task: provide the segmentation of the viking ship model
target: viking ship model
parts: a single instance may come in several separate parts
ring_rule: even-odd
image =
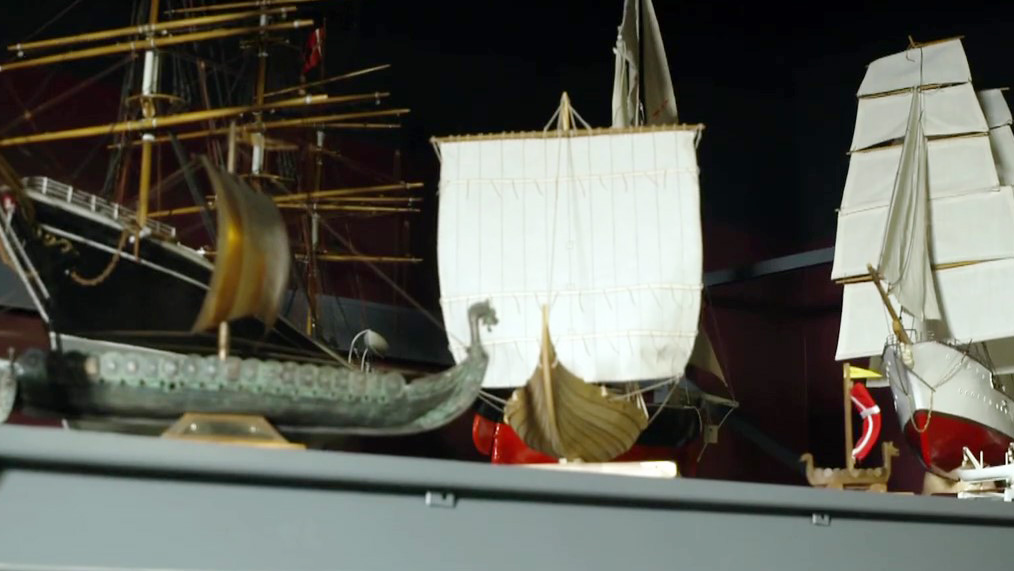
[[[458,323],[475,301],[489,298],[498,309],[500,324],[486,343],[491,357],[483,387],[491,391],[514,389],[504,404],[502,417],[528,448],[557,459],[606,462],[628,452],[651,421],[644,387],[670,389],[656,405],[665,406],[695,349],[702,337],[698,332],[702,284],[702,248],[696,147],[703,125],[678,125],[673,88],[651,0],[628,0],[617,46],[613,127],[579,129],[566,92],[562,98],[555,130],[435,138],[434,143],[441,161],[438,250],[442,308],[453,355],[460,363],[467,357],[466,330]]]
[[[112,124],[0,139],[0,148],[120,134],[138,137],[121,148],[140,147],[140,173],[136,210],[43,176],[20,179],[5,161],[1,163],[0,257],[23,281],[49,331],[52,343],[48,350],[30,350],[12,358],[0,378],[1,421],[18,400],[27,411],[38,410],[67,418],[174,419],[186,413],[237,413],[263,416],[283,430],[386,435],[414,433],[439,427],[459,415],[475,401],[488,362],[479,337],[479,325],[496,323],[492,308],[482,300],[466,308],[468,355],[456,367],[442,373],[409,380],[399,372],[363,372],[278,314],[290,273],[292,253],[280,209],[302,204],[313,224],[314,239],[303,258],[313,258],[319,212],[340,208],[338,197],[362,197],[358,190],[321,191],[319,175],[311,192],[287,193],[278,177],[266,172],[264,154],[271,142],[264,132],[271,128],[310,126],[318,130],[349,125],[349,120],[397,115],[404,109],[265,120],[268,113],[314,110],[325,105],[378,100],[386,94],[374,93],[351,95],[293,94],[331,83],[328,79],[265,95],[266,43],[275,32],[312,27],[313,20],[291,18],[298,5],[314,0],[259,1],[180,8],[166,12],[175,19],[161,20],[158,0],[151,0],[146,24],[12,46],[18,57],[0,65],[0,73],[17,73],[17,69],[113,54],[143,54],[143,68],[133,117]],[[186,102],[159,92],[163,63],[175,55],[165,49],[220,38],[247,38],[260,56],[254,104],[210,108],[205,91],[205,110],[164,113]],[[216,210],[217,232],[213,263],[201,252],[181,243],[174,228],[155,219],[149,211],[153,146],[172,142],[198,211],[210,222],[209,209]],[[202,156],[197,170],[184,156],[179,139],[221,136],[231,132],[225,166]],[[250,175],[235,175],[237,139],[251,144]],[[85,42],[118,42],[49,55],[36,54]],[[220,128],[209,121],[250,118],[244,127]],[[206,131],[177,134],[174,127],[207,124]],[[207,192],[201,192],[196,170],[205,171]],[[240,23],[239,27],[207,29],[223,23]],[[410,188],[404,183],[386,190]]]
[[[1014,436],[1014,316],[1009,299],[1014,287],[1014,140],[1011,130],[1011,115],[1001,90],[973,91],[968,63],[960,39],[918,45],[870,63],[858,92],[859,103],[848,174],[839,213],[832,278],[845,283],[837,360],[882,356],[882,364],[908,442],[931,473],[953,478],[952,471],[962,464],[964,448],[988,464],[1002,464]]]

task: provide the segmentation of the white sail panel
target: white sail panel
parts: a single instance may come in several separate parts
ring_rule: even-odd
[[[994,159],[999,178],[1001,184],[1008,185],[1014,185],[1014,134],[1009,126],[1005,126],[989,130],[989,135]]]
[[[999,89],[991,89],[987,90],[980,90],[977,95],[989,127],[994,128],[1012,124],[1012,118],[1010,109],[1003,95],[1003,90]]]
[[[683,373],[697,334],[702,276],[702,259],[698,175],[693,130],[668,129],[585,136],[456,139],[438,142],[442,159],[438,235],[438,260],[443,316],[454,358],[463,360],[468,336],[466,311],[473,302],[490,299],[500,323],[482,339],[490,358],[484,385],[488,387],[522,386],[536,368],[541,334],[541,304],[550,303],[550,329],[562,364],[588,382],[620,382],[671,377]]]
[[[840,361],[869,357],[881,354],[886,341],[891,334],[890,317],[874,285],[870,281],[856,284],[846,284],[843,289],[841,319],[835,360]],[[893,307],[898,308],[896,300],[892,299]]]
[[[989,137],[978,136],[936,139],[928,142],[930,197],[937,198],[994,188],[1000,185]],[[840,210],[847,212],[868,208],[885,206],[889,203],[901,156],[901,145],[852,153]]]
[[[929,137],[978,133],[986,133],[989,129],[973,88],[969,83],[956,86],[922,91],[923,105],[923,131]],[[912,91],[898,94],[859,100],[855,130],[850,150],[855,151],[868,148],[883,143],[904,138],[907,126],[908,113],[912,98]]]
[[[1014,191],[1008,186],[998,190],[968,194],[933,200],[930,207],[932,256],[935,265],[1006,258],[1014,258]],[[877,265],[884,238],[887,215],[887,206],[839,213],[832,279],[840,279],[868,274],[867,264]]]
[[[668,62],[652,0],[643,0],[642,12],[643,66],[643,84],[645,104],[645,125],[677,124],[677,109],[674,90],[669,70]]]
[[[1007,308],[1014,306],[1014,260],[1007,259],[976,264],[934,272],[942,311],[951,333],[950,339],[959,343],[981,342],[1003,340],[1014,337],[1014,323]],[[836,360],[855,359],[879,354],[891,333],[889,316],[874,285],[870,282],[845,285]],[[903,323],[908,327],[911,323],[910,317],[903,315]],[[897,301],[892,298],[892,302],[897,309]]]
[[[859,97],[906,89],[918,86],[963,83],[971,81],[970,69],[960,40],[955,39],[908,50],[878,59],[870,64],[857,93]]]

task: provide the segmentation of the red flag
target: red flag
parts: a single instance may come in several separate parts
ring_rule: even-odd
[[[310,33],[306,46],[304,63],[302,71],[304,75],[314,68],[319,65],[323,58],[323,47],[326,34],[324,28],[317,28]]]

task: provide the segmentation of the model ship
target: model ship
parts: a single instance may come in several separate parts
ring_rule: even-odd
[[[441,165],[438,252],[442,308],[452,353],[459,363],[467,359],[467,331],[459,323],[475,301],[489,298],[498,309],[500,324],[487,342],[490,359],[483,387],[489,391],[510,391],[502,410],[504,421],[529,449],[550,457],[589,462],[608,462],[629,451],[654,416],[644,395],[657,388],[667,394],[654,405],[664,408],[698,344],[702,281],[702,247],[696,148],[703,126],[677,124],[675,97],[651,1],[628,0],[617,46],[612,128],[582,128],[565,92],[558,110],[555,130],[434,138]]]
[[[918,45],[870,64],[858,92],[859,102],[848,173],[839,214],[832,278],[845,283],[837,360],[882,356],[882,368],[893,392],[895,405],[909,444],[930,472],[946,477],[962,463],[964,447],[989,464],[1001,464],[1014,437],[1014,350],[1014,319],[1009,308],[1014,276],[1014,140],[1011,130],[1011,115],[1000,89],[974,92],[967,60],[960,39]]]
[[[404,434],[437,428],[459,415],[475,401],[488,361],[479,337],[479,327],[496,322],[490,305],[481,301],[466,308],[469,356],[449,371],[410,380],[398,372],[370,372],[354,368],[332,350],[280,316],[280,302],[288,287],[292,249],[280,209],[298,202],[314,214],[328,209],[329,192],[270,192],[265,181],[278,181],[264,170],[266,112],[311,110],[323,105],[378,100],[381,94],[340,95],[315,94],[271,99],[265,97],[263,56],[253,104],[161,114],[172,95],[159,92],[164,47],[221,38],[247,38],[262,49],[268,33],[312,27],[313,20],[289,19],[303,0],[200,6],[171,11],[183,18],[160,21],[158,0],[150,2],[148,24],[12,46],[19,58],[0,65],[0,73],[17,73],[16,69],[118,53],[143,53],[143,69],[135,98],[136,117],[106,125],[0,139],[0,148],[118,134],[136,135],[141,158],[136,211],[44,176],[19,178],[5,162],[1,169],[0,257],[23,281],[49,331],[52,347],[23,353],[9,362],[7,380],[0,385],[0,401],[12,401],[13,389],[26,410],[40,410],[71,418],[176,418],[187,412],[259,414],[280,427],[323,428],[337,433]],[[153,146],[166,141],[179,145],[175,128],[220,119],[234,120],[251,118],[245,129],[211,129],[200,135],[220,137],[231,131],[228,157],[220,165],[203,156],[199,170],[180,162],[193,196],[201,198],[192,211],[217,214],[214,264],[198,250],[181,243],[174,228],[149,214]],[[241,130],[251,142],[251,173],[236,175],[236,138]],[[28,57],[45,50],[114,38],[118,43],[54,54]],[[288,125],[328,126],[338,119],[318,116],[285,119]],[[256,25],[210,30],[209,26],[248,20]],[[199,187],[197,171],[203,171],[205,183]]]

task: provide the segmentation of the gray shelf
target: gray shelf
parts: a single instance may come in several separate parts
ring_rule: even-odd
[[[699,480],[660,480],[557,472],[459,462],[318,451],[266,450],[47,428],[0,426],[0,569],[379,570],[516,569],[731,569],[828,570],[865,568],[944,569],[973,565],[977,571],[1010,568],[1004,545],[1014,533],[1014,506],[994,502],[818,490],[806,488]]]

